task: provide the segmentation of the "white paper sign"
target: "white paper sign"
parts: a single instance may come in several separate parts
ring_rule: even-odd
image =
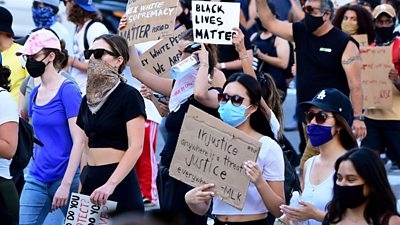
[[[118,202],[108,200],[106,204],[101,206],[98,206],[90,202],[90,196],[80,194],[76,193],[72,193],[64,225],[92,225],[109,224],[109,218],[107,212],[115,211]]]
[[[232,29],[239,26],[240,8],[240,3],[211,2],[199,1],[192,1],[193,34],[195,42],[217,44],[226,44],[231,45],[233,36],[235,33]]]

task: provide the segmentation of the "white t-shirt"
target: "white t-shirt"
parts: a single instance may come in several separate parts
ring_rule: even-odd
[[[270,126],[276,140],[278,140],[278,133],[280,128],[280,124],[279,121],[276,116],[272,110],[270,110],[271,115],[270,122]]]
[[[17,105],[12,96],[9,92],[4,89],[0,87],[0,109],[1,107],[0,114],[0,125],[2,125],[8,122],[14,122],[18,123],[19,120],[18,113]],[[11,160],[5,159],[0,157],[0,177],[7,178],[5,179],[10,179],[12,178],[9,171],[9,167],[11,162]]]
[[[73,45],[73,51],[71,54],[76,58],[74,59],[83,62],[88,62],[84,59],[84,55],[83,53],[85,49],[84,44],[84,35],[86,27],[91,20],[88,20],[84,25],[78,32],[74,34]],[[104,34],[108,34],[108,31],[104,24],[98,22],[94,22],[88,29],[87,35],[87,39],[88,43],[90,49],[94,41],[94,39]],[[82,96],[86,95],[87,73],[71,66],[71,70],[70,72],[71,76],[75,79],[79,86],[82,93]]]
[[[58,22],[57,22],[50,27],[56,34],[57,34],[60,39],[65,41],[65,47],[68,51],[68,54],[73,54],[73,40],[72,36],[69,32],[65,27],[65,26]]]
[[[261,169],[263,178],[268,181],[284,181],[284,162],[283,153],[281,147],[273,140],[266,136],[264,136],[258,141],[262,143],[257,162]],[[212,214],[219,215],[240,215],[259,214],[268,212],[268,211],[254,183],[250,182],[246,198],[243,209],[241,211],[231,206],[219,199],[215,197],[213,199],[213,209]]]

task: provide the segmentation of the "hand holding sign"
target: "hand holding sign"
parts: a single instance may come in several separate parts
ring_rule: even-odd
[[[244,162],[244,167],[246,171],[246,175],[249,177],[250,181],[254,183],[255,185],[259,184],[259,183],[264,181],[262,176],[262,172],[258,164],[253,161],[249,161],[251,160]]]
[[[114,192],[115,188],[115,186],[108,183],[105,184],[93,191],[93,192],[90,197],[90,199],[93,204],[100,205],[105,205],[107,202],[108,197]]]
[[[233,36],[233,38],[232,42],[235,46],[236,51],[240,54],[238,55],[247,55],[247,54],[244,42],[244,35],[240,28],[235,27],[235,28],[232,29],[237,33]]]

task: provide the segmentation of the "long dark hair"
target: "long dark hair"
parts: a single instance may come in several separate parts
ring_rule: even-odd
[[[369,194],[366,207],[364,213],[364,217],[367,222],[373,222],[373,224],[387,224],[391,215],[398,215],[396,208],[396,199],[388,180],[386,171],[382,162],[378,155],[374,151],[364,147],[356,148],[350,150],[340,157],[338,159],[335,164],[334,184],[334,193],[332,201],[327,206],[327,217],[330,224],[335,224],[341,221],[347,209],[342,207],[336,194],[335,193],[338,168],[343,161],[351,161],[355,169],[361,178],[365,181],[365,185],[369,188]]]
[[[72,6],[69,11],[68,16],[68,20],[75,24],[79,24],[83,25],[88,19],[91,19],[99,22],[103,20],[102,16],[98,11],[94,12],[90,12],[86,11],[83,9],[73,1],[71,2]]]
[[[0,87],[5,89],[9,92],[11,87],[9,77],[11,73],[11,70],[7,67],[0,64]]]
[[[343,128],[339,131],[339,139],[342,146],[347,150],[357,147],[357,143],[356,138],[354,135],[350,126],[344,117],[337,113],[333,113],[336,123],[336,126]]]
[[[212,44],[205,44],[205,47],[209,54],[209,68],[208,72],[213,78],[214,70],[214,69],[217,63],[217,49],[216,45]],[[182,33],[180,40],[192,41],[192,42],[194,41],[193,36],[193,29],[191,28]]]
[[[341,29],[341,24],[343,20],[344,16],[344,14],[349,10],[353,11],[356,13],[357,17],[358,29],[357,33],[360,34],[367,34],[368,38],[368,43],[370,44],[374,42],[375,35],[373,19],[371,13],[369,13],[366,9],[361,6],[357,5],[346,5],[341,7],[336,11],[336,12],[335,16],[332,22],[333,25],[340,29]]]
[[[231,75],[225,83],[223,87],[224,89],[229,83],[233,82],[237,82],[246,88],[248,94],[250,98],[250,104],[258,106],[257,111],[250,115],[250,126],[256,131],[275,140],[275,138],[270,126],[269,120],[267,119],[266,114],[261,106],[260,101],[261,101],[262,93],[261,87],[257,80],[249,75],[240,72]]]

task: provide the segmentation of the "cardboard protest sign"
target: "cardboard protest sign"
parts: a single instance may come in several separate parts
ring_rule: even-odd
[[[389,72],[393,67],[391,54],[392,52],[392,47],[388,46],[383,47],[378,46],[374,47],[365,47],[361,48],[362,66],[362,84],[364,99],[363,104],[365,109],[384,109],[391,108],[393,103],[392,97],[393,93],[392,84],[388,77]]]
[[[246,176],[243,162],[250,160],[256,161],[262,144],[243,132],[228,125],[214,117],[194,107],[190,106],[184,120],[178,140],[176,149],[172,161],[169,172],[171,176],[183,182],[195,187],[210,183],[215,184],[214,191],[217,196],[227,203],[239,209],[242,209],[245,201],[250,180]]]
[[[90,202],[90,196],[80,194],[76,193],[72,193],[64,225],[92,225],[105,224],[109,224],[109,218],[107,214],[109,212],[115,211],[117,204],[117,202],[112,201],[108,200],[106,204],[101,206],[96,205]]]
[[[127,19],[127,26],[119,32],[119,35],[123,37],[127,40],[129,47],[136,43],[146,42],[172,36],[174,32],[178,0],[131,0],[127,5],[126,15]]]
[[[196,42],[216,44],[232,44],[232,38],[235,33],[232,29],[239,26],[240,8],[240,3],[213,2],[197,1],[192,1],[192,13],[193,23],[194,41]]]
[[[178,43],[180,38],[182,34],[186,30],[184,26],[180,26],[175,32],[173,37],[165,38],[155,45],[139,56],[142,64],[145,69],[153,73],[163,77],[168,77],[170,68],[174,65],[179,61],[178,47]]]
[[[363,35],[352,35],[353,38],[359,43],[359,47],[367,47],[369,46],[368,41],[368,36],[365,34],[361,34]]]

